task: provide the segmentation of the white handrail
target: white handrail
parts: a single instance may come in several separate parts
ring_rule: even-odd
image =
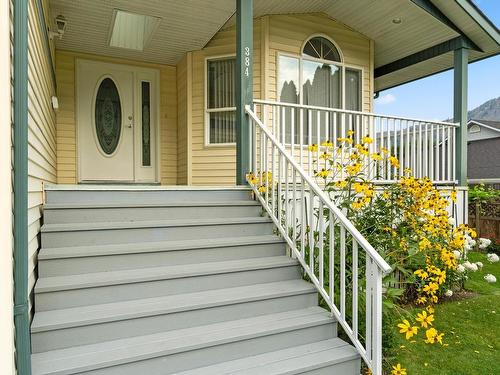
[[[244,108],[252,121],[253,149],[252,157],[255,174],[260,182],[251,184],[255,194],[279,230],[292,252],[304,269],[307,275],[329,307],[374,375],[382,375],[382,277],[392,269],[387,263],[350,221],[300,165],[257,116],[249,105]],[[362,289],[358,283],[362,267],[364,263],[365,274],[365,336],[361,334],[359,327],[359,293]],[[347,310],[349,304],[352,311],[351,318]],[[345,276],[351,269],[350,277]],[[349,265],[348,257],[353,260]],[[358,252],[359,246],[364,251]],[[352,288],[351,294],[346,290]]]

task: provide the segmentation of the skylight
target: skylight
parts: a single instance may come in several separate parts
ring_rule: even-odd
[[[159,24],[161,19],[156,17],[133,13],[120,10],[115,10],[109,42],[109,46],[135,50],[139,51],[143,51],[146,46],[151,39],[153,33]]]

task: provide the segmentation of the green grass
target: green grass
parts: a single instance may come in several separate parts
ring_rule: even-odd
[[[500,262],[492,264],[487,261],[485,254],[475,253],[469,255],[470,262],[481,261],[484,265],[483,269],[474,273],[469,273],[469,279],[465,284],[466,289],[475,293],[468,297],[441,303],[436,308],[434,325],[438,331],[445,333],[444,342],[447,346],[424,344],[423,339],[426,330],[419,331],[418,337],[414,342],[406,341],[402,335],[398,334],[398,346],[402,346],[397,349],[395,363],[400,362],[407,370],[408,375],[424,375],[429,374],[438,375],[496,375],[500,374]],[[488,273],[495,275],[498,281],[492,284],[487,283],[483,278]],[[417,308],[413,313],[421,311]]]

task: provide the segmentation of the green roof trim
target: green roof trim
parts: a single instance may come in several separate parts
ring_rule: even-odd
[[[379,67],[375,69],[375,78],[400,70],[418,63],[457,49],[462,48],[474,49],[472,45],[469,44],[469,39],[462,36],[460,36],[438,44],[400,59]]]
[[[457,4],[483,29],[491,38],[494,41],[500,46],[500,32],[498,28],[493,23],[478,7],[469,0],[456,0]]]

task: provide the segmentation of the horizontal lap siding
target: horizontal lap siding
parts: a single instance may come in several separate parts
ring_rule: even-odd
[[[234,26],[218,32],[205,48],[200,51],[193,52],[192,75],[192,159],[191,167],[193,185],[234,185],[236,168],[235,146],[227,146],[223,147],[217,146],[205,147],[205,81],[206,77],[205,70],[205,59],[222,55],[235,54],[236,50],[236,32]],[[254,43],[253,76],[254,82],[253,93],[255,98],[260,98],[260,77],[261,73],[260,54],[261,37],[260,32],[260,20],[254,20]]]
[[[57,114],[57,182],[63,184],[77,184],[77,138],[75,80],[76,59],[83,58],[90,60],[144,67],[158,69],[160,73],[160,161],[160,180],[162,184],[175,185],[177,181],[177,99],[176,69],[174,66],[143,63],[119,59],[57,50],[56,55],[56,75],[58,87],[59,110]]]
[[[47,49],[43,27],[40,23],[38,11],[35,1],[29,1],[28,35],[28,146],[28,249],[29,279],[28,286],[31,294],[36,280],[37,256],[40,245],[39,240],[39,234],[41,225],[43,197],[43,183],[55,183],[57,179],[56,121],[56,116],[52,108],[51,97],[55,95],[55,90],[50,59],[50,53]],[[46,12],[45,19],[50,20],[50,15]],[[43,1],[45,10],[48,4]]]
[[[186,54],[177,66],[177,102],[178,124],[177,128],[178,134],[177,165],[177,184],[184,185],[188,184],[188,110],[187,95],[188,91],[187,72],[187,56]]]

